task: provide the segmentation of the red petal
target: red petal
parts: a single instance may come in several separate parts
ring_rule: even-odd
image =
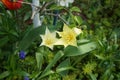
[[[1,0],[4,5],[10,10],[14,10],[18,9],[22,7],[22,3],[18,2],[14,2],[7,0]],[[24,0],[17,0],[22,2]]]

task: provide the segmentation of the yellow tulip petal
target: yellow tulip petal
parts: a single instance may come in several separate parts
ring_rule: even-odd
[[[42,42],[40,46],[44,45],[52,49],[53,49],[53,47],[57,40],[56,35],[56,33],[54,32],[51,33],[46,27],[45,35],[40,35],[42,39]]]
[[[74,30],[70,28],[65,23],[63,27],[63,32],[58,32],[59,36],[61,37],[60,40],[57,43],[59,44],[60,43],[61,44],[64,45],[66,48],[68,45],[77,46],[77,43],[76,43],[76,37],[77,36]],[[58,43],[59,42],[59,43]]]

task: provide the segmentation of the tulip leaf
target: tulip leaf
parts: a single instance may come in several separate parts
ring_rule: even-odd
[[[43,34],[45,30],[45,27],[44,26],[40,26],[42,27],[32,28],[30,31],[29,30],[23,38],[19,45],[19,49],[22,50],[26,50],[35,39],[36,41],[36,38],[38,38],[40,34]]]
[[[4,46],[9,40],[8,36],[1,38],[0,41],[0,47]]]
[[[96,44],[93,42],[88,42],[90,43],[86,43],[81,45],[77,47],[74,46],[70,46],[66,47],[64,51],[66,57],[67,56],[76,56],[80,55],[85,54],[95,49],[96,48]]]
[[[0,79],[2,79],[2,80],[6,77],[10,75],[10,72],[8,71],[6,71],[0,74]]]
[[[40,71],[41,69],[43,59],[43,55],[41,53],[37,52],[36,51],[36,56],[37,66]]]
[[[54,66],[56,62],[64,55],[62,51],[59,51],[55,56],[53,59],[48,65],[45,69],[42,74],[39,78],[40,79],[46,76],[46,74],[50,71],[52,70],[50,70],[53,66],[53,64]]]
[[[95,49],[96,47],[96,43],[94,42],[89,42],[91,43],[84,44],[79,46],[79,48],[80,54],[84,54],[89,52]]]
[[[69,69],[71,69],[70,64],[70,59],[69,58],[65,60],[59,64],[56,70],[56,72],[63,76],[67,75]]]

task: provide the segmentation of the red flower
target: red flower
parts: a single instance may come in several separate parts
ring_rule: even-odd
[[[16,10],[22,7],[22,3],[20,3],[24,0],[1,0],[4,5],[10,10]]]

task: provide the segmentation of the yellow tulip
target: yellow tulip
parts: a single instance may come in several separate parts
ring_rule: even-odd
[[[54,43],[56,43],[57,39],[56,36],[56,32],[51,32],[47,29],[49,28],[46,28],[45,35],[40,35],[42,39],[42,42],[40,46],[44,45],[45,46],[50,47],[48,48],[53,49]]]

